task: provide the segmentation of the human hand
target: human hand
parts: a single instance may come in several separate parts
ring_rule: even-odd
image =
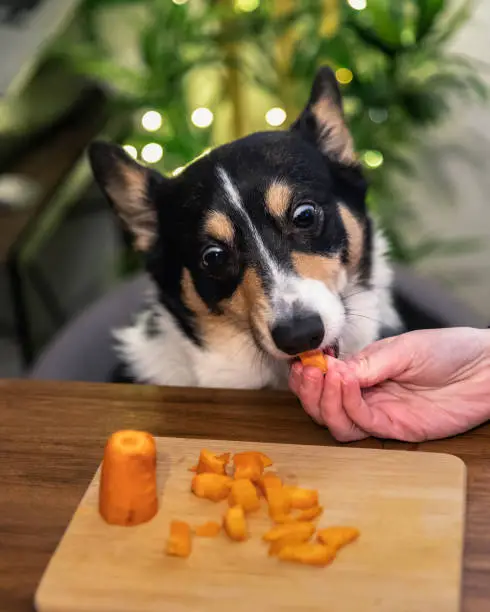
[[[300,399],[307,413],[319,423],[327,426],[339,441],[357,440],[369,435],[415,442],[452,436],[476,426],[490,418],[490,331],[467,328],[454,328],[412,332],[377,342],[368,347],[358,355],[344,363],[329,358],[330,369],[323,381],[321,373],[295,363],[291,369],[290,388]]]

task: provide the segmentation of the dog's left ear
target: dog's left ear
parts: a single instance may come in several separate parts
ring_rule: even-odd
[[[91,165],[95,179],[121,219],[127,230],[133,235],[135,250],[147,252],[156,240],[158,223],[156,203],[167,179],[155,171],[145,167],[133,160],[120,146],[105,142],[96,142],[90,145],[88,152]]]
[[[326,66],[319,69],[315,78],[307,105],[290,129],[299,131],[303,137],[312,142],[329,158],[334,162],[348,166],[358,165],[357,159],[354,150],[354,145],[352,137],[346,124],[344,118],[341,95],[334,72]]]

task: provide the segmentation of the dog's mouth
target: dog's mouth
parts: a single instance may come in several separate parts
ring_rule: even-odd
[[[327,355],[335,358],[338,359],[340,351],[339,348],[339,343],[337,340],[335,343],[323,349],[323,353]]]
[[[317,349],[320,350],[324,355],[329,356],[338,359],[340,354],[339,341],[335,341],[334,343],[322,349]],[[294,358],[295,360],[299,359],[299,355]],[[314,350],[310,351],[313,352],[317,352]]]

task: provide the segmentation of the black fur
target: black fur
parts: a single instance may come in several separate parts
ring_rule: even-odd
[[[156,214],[155,241],[145,254],[146,268],[158,287],[160,300],[175,318],[183,331],[197,344],[201,342],[192,311],[184,303],[182,292],[182,277],[184,269],[189,270],[198,294],[212,313],[220,314],[220,304],[234,293],[247,268],[253,267],[262,278],[266,291],[268,282],[267,273],[248,228],[239,214],[230,207],[219,179],[218,168],[223,168],[237,189],[244,207],[257,228],[267,249],[282,268],[292,268],[291,251],[328,255],[341,253],[343,261],[347,262],[348,238],[337,205],[340,199],[367,228],[360,273],[365,283],[369,282],[371,267],[371,227],[366,215],[365,197],[367,186],[358,164],[345,165],[321,152],[319,145],[319,127],[312,112],[312,106],[319,97],[327,96],[341,108],[340,93],[330,70],[325,69],[319,72],[306,108],[290,130],[256,133],[215,149],[210,154],[195,161],[180,175],[172,179],[164,178],[151,170],[143,169],[114,145],[98,144],[90,150],[95,177],[105,190],[124,164],[145,173],[147,190],[144,196]],[[318,209],[318,224],[310,231],[297,231],[288,216],[286,221],[279,221],[270,214],[264,205],[266,192],[271,183],[283,180],[287,182],[294,194],[289,214],[302,202],[314,202]],[[203,231],[204,221],[210,210],[223,211],[230,217],[236,228],[236,239],[232,246],[213,241]],[[213,244],[227,250],[229,260],[218,278],[203,266],[202,254],[206,247]]]

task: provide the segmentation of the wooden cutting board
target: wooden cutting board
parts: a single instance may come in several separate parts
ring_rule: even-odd
[[[327,610],[333,612],[457,612],[460,608],[466,472],[463,462],[451,455],[309,446],[163,438],[157,438],[160,509],[153,521],[136,527],[108,526],[97,511],[99,471],[94,477],[44,575],[35,597],[38,612],[115,612],[266,611]],[[286,563],[267,556],[267,548],[259,538],[271,526],[265,508],[249,519],[251,538],[245,543],[230,542],[224,533],[215,538],[194,538],[193,553],[187,560],[165,556],[164,551],[170,519],[178,518],[196,525],[222,516],[227,502],[217,504],[194,497],[190,492],[190,469],[203,447],[218,451],[262,450],[274,460],[274,467],[287,483],[318,489],[325,510],[318,527],[340,524],[357,526],[361,531],[360,540],[342,550],[333,564],[325,569]]]

